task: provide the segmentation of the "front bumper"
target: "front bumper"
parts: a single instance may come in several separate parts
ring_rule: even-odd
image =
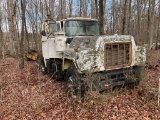
[[[97,86],[93,89],[98,88],[98,91],[104,90],[109,88],[112,87],[122,85],[122,86],[128,84],[137,82],[141,81],[139,80],[145,76],[145,67],[143,66],[133,66],[135,67],[126,68],[115,70],[106,71],[98,73],[95,74],[93,78],[94,79],[93,82],[94,85],[91,86]],[[141,78],[140,77],[141,75]]]

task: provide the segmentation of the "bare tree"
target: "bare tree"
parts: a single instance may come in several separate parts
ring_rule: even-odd
[[[4,59],[3,48],[4,47],[3,44],[3,38],[2,25],[2,13],[0,8],[0,37],[1,35],[0,39],[0,43],[1,47],[0,45],[0,50],[3,56],[3,60]]]
[[[104,2],[103,4],[104,1],[103,0],[99,0],[99,20],[100,30],[100,34],[104,34],[104,11],[103,6]]]
[[[148,29],[149,34],[148,46],[148,50],[151,50],[152,45],[153,41],[153,37],[154,27],[154,21],[155,7],[155,0],[149,0],[149,16],[148,14],[149,18],[147,19],[149,19],[148,23],[149,27],[148,26],[149,30]]]
[[[87,0],[83,0],[82,9],[83,16],[87,16],[88,15],[87,11],[88,5]]]
[[[55,8],[55,0],[50,0],[49,6],[50,4],[49,8],[51,11],[51,17],[54,18],[55,16],[55,10],[54,12]]]
[[[128,30],[128,34],[132,33],[130,32],[131,30],[131,21],[130,23],[131,19],[131,15],[132,11],[131,12],[132,4],[132,0],[129,0],[129,17]]]
[[[115,25],[116,21],[116,0],[113,0],[112,3],[112,11],[113,23],[113,29],[112,33],[115,33],[116,27]]]
[[[160,50],[160,46],[159,45],[158,47],[158,43],[160,43],[160,3],[159,1],[158,13],[157,26],[158,24],[157,29],[157,36],[156,45],[156,49],[158,49],[159,46],[159,48]]]
[[[138,13],[137,20],[137,33],[136,34],[138,35],[136,35],[138,43],[140,40],[140,36],[141,26],[140,21],[141,23],[141,0],[137,0],[137,15]]]
[[[25,24],[24,22],[25,26],[25,33],[26,43],[26,47],[27,47],[26,51],[30,51],[29,40],[28,33],[26,20],[25,22],[24,20]]]
[[[63,6],[62,5],[63,1],[61,0],[59,0],[58,15],[58,18],[57,19],[59,20],[63,18]]]
[[[147,20],[148,16],[147,14],[148,14],[147,10],[148,12],[147,7],[148,9],[148,0],[142,0],[142,7],[143,5],[141,12],[141,32],[140,30],[141,36],[141,41],[143,38],[143,42],[146,43],[147,43],[148,37],[148,18]]]
[[[66,4],[66,0],[63,0],[63,18],[66,18],[67,17],[66,12],[66,6],[67,8]]]
[[[128,19],[129,21],[128,17],[129,13],[129,9],[130,1],[129,0],[125,0],[124,8],[124,12],[123,25],[122,34],[128,34],[128,24],[129,22]]]
[[[82,16],[82,0],[79,0],[79,16]]]
[[[16,54],[15,44],[16,40],[15,38],[15,34],[14,34],[16,30],[15,27],[14,23],[15,19],[14,19],[16,12],[16,2],[18,1],[11,0],[7,0],[7,7],[8,19],[9,33],[9,40],[10,42],[9,47],[10,55],[15,56],[16,56],[17,52]]]
[[[26,1],[25,0],[21,0],[21,5],[22,19],[22,23],[21,34],[20,47],[20,58],[18,59],[20,59],[19,63],[19,67],[20,69],[24,68],[24,60],[23,56],[24,52],[23,54],[24,50],[23,47],[24,49],[24,43],[23,45],[24,41],[24,34],[25,30],[24,32],[25,26],[25,5]]]
[[[69,0],[69,17],[73,16],[72,15],[72,13],[73,7],[72,9],[73,0]]]
[[[96,17],[98,20],[98,4],[97,0],[95,0],[96,12]]]

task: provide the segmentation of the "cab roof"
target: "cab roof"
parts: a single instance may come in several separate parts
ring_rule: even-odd
[[[93,19],[88,17],[70,17],[66,18],[59,21],[63,21],[76,20],[84,20],[93,21],[97,21],[98,23],[98,20],[97,19]]]

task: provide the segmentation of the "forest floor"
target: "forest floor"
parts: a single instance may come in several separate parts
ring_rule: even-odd
[[[24,119],[31,120],[53,120],[51,119],[58,120],[95,120],[160,120],[160,107],[158,107],[158,91],[160,75],[160,50],[159,50],[149,52],[147,60],[148,66],[146,70],[146,76],[137,87],[131,89],[127,88],[121,88],[108,93],[95,94],[91,94],[82,101],[78,98],[72,99],[68,98],[66,94],[66,90],[65,81],[57,81],[52,79],[47,75],[42,75],[39,71],[35,61],[25,61],[25,68],[20,71],[18,64],[18,60],[9,57],[4,59],[0,59],[0,120],[20,120]]]

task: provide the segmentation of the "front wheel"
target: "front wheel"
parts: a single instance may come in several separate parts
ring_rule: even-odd
[[[43,56],[41,55],[39,55],[38,58],[38,66],[40,71],[44,74],[48,73],[47,72],[45,65]]]
[[[81,94],[81,81],[80,76],[77,71],[75,67],[69,67],[66,73],[66,77],[67,87],[67,93],[68,97],[71,97],[76,96],[80,94]]]
[[[75,67],[72,67],[68,68],[68,69],[66,73],[67,88],[67,95],[70,97],[74,95],[75,95],[79,94],[76,92],[78,92],[78,88],[76,87],[78,87],[77,80],[78,82],[77,78],[78,80],[78,75],[76,75],[76,71]]]

